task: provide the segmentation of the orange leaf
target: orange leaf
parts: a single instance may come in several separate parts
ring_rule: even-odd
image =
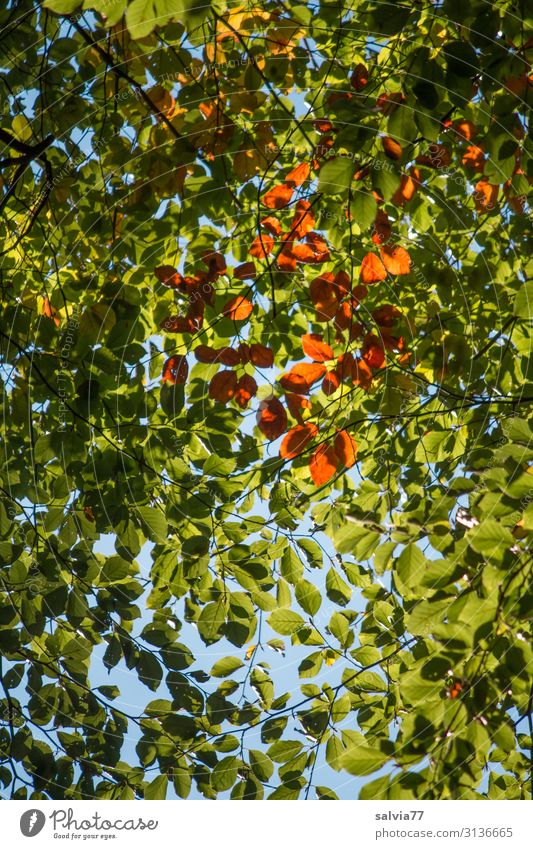
[[[386,269],[391,275],[399,275],[410,273],[411,261],[410,256],[406,250],[399,246],[382,246],[380,249],[381,258]]]
[[[325,366],[314,363],[310,364],[304,363],[299,363],[279,379],[281,386],[288,391],[298,393],[309,394],[312,386],[315,382],[323,377],[326,371]]]
[[[347,329],[352,322],[352,307],[348,301],[343,301],[340,305],[336,312],[334,323],[336,328],[341,331]]]
[[[298,425],[290,429],[282,441],[280,448],[280,456],[285,459],[291,459],[301,454],[309,442],[315,437],[318,432],[317,426],[309,422],[303,425]]]
[[[334,439],[334,446],[337,457],[344,467],[348,468],[354,465],[357,454],[357,444],[351,435],[345,430],[341,430],[336,435]]]
[[[368,253],[363,259],[360,271],[360,280],[365,284],[371,284],[385,279],[387,275],[386,269],[378,256],[373,253]]]
[[[420,155],[416,159],[416,163],[437,169],[446,167],[450,164],[451,160],[449,152],[445,146],[437,143],[431,143],[427,154]]]
[[[277,257],[277,263],[280,270],[287,272],[292,272],[296,270],[297,262],[297,258],[293,253],[292,246],[293,242],[286,242],[286,243],[282,250]]]
[[[172,384],[184,384],[186,381],[188,373],[188,365],[184,356],[177,355],[173,355],[164,362],[162,373],[162,381],[171,383]]]
[[[256,268],[254,262],[246,262],[241,264],[234,269],[233,274],[234,277],[242,280],[252,278],[256,276]]]
[[[467,148],[462,157],[462,164],[471,167],[476,171],[483,172],[485,163],[484,153],[481,147],[474,145],[467,146]]]
[[[247,319],[251,314],[253,309],[253,305],[249,300],[242,296],[237,296],[226,303],[222,311],[223,315],[224,315],[235,321],[242,321]]]
[[[303,184],[309,175],[310,171],[310,167],[309,163],[302,163],[289,172],[285,178],[285,183],[291,187],[298,187]]]
[[[217,252],[205,252],[202,257],[203,261],[208,265],[210,276],[215,278],[222,274],[226,271],[226,262],[224,256]]]
[[[400,145],[397,141],[390,137],[382,137],[382,143],[385,154],[387,157],[393,160],[399,160],[402,155],[402,149]]]
[[[309,357],[316,362],[323,362],[334,358],[334,354],[331,346],[323,342],[322,336],[315,334],[306,334],[302,336],[302,345],[304,353]]]
[[[155,268],[154,272],[157,278],[166,286],[173,288],[177,288],[183,281],[182,275],[178,273],[175,268],[169,265],[163,265]]]
[[[281,224],[279,222],[274,216],[268,216],[261,220],[261,225],[270,232],[274,236],[278,236],[281,234],[282,230]]]
[[[250,400],[257,392],[258,387],[254,378],[249,375],[245,374],[237,381],[234,399],[241,408],[245,408],[248,404]]]
[[[224,370],[214,375],[210,382],[209,389],[209,397],[224,404],[234,396],[237,383],[237,376],[234,370]]]
[[[313,230],[315,223],[315,216],[310,203],[304,200],[299,200],[296,205],[294,216],[291,223],[291,228],[290,232],[294,238],[302,238],[308,233]]]
[[[270,209],[281,209],[287,206],[291,199],[294,192],[294,188],[283,184],[281,184],[274,187],[265,194],[262,198],[263,205]]]
[[[315,130],[319,133],[323,133],[330,132],[333,128],[333,126],[329,120],[319,119],[314,121],[313,125]]]
[[[357,359],[353,361],[352,374],[352,378],[354,385],[359,386],[363,389],[369,389],[372,383],[372,373],[365,360]]]
[[[249,252],[251,256],[258,258],[267,257],[271,252],[275,243],[271,235],[262,234],[257,236],[251,246]]]
[[[482,179],[475,185],[474,199],[477,213],[487,212],[494,209],[497,199],[500,186],[489,183],[486,179]]]
[[[274,360],[274,355],[272,349],[257,343],[252,343],[250,346],[250,361],[256,366],[265,368],[272,367]]]
[[[58,311],[56,307],[52,306],[48,298],[44,296],[43,300],[42,311],[43,316],[52,319],[56,327],[60,326],[61,321],[58,315]]]
[[[288,422],[286,411],[281,402],[275,397],[270,398],[260,402],[259,409],[257,416],[257,423],[260,430],[269,441],[273,441],[286,431]]]
[[[286,399],[287,405],[291,415],[303,424],[303,419],[300,410],[307,409],[311,409],[311,403],[309,399],[304,397],[304,396],[292,393],[286,393]]]
[[[316,486],[320,486],[325,484],[336,474],[338,462],[334,447],[325,445],[320,445],[314,453],[309,464],[311,476]]]
[[[326,374],[323,380],[322,385],[322,391],[328,396],[332,395],[340,385],[340,380],[338,374],[336,370],[329,370]]]
[[[460,119],[454,123],[453,127],[457,135],[461,138],[469,141],[475,136],[477,131],[475,125],[471,121],[464,119]]]
[[[409,174],[403,174],[400,185],[392,197],[392,202],[397,205],[402,205],[412,199],[420,183],[420,173],[418,168],[412,168]]]

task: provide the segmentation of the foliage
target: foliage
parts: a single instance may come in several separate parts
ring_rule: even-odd
[[[3,468],[0,474],[1,685],[0,778],[5,794],[17,798],[152,798],[230,795],[232,799],[334,799],[340,785],[366,799],[531,798],[532,603],[533,466],[532,279],[525,264],[533,161],[527,138],[531,29],[524,0],[499,2],[331,3],[196,4],[190,0],[46,0],[41,7],[24,0],[2,9],[1,227]],[[134,680],[134,698],[119,689]]]

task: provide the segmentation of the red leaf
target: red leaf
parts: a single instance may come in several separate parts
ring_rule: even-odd
[[[281,209],[287,206],[291,199],[294,192],[294,188],[283,184],[281,184],[274,187],[265,194],[262,198],[263,205],[270,209]]]
[[[234,277],[243,280],[252,278],[256,276],[256,268],[254,262],[246,262],[241,264],[234,269],[233,274]]]
[[[385,362],[385,355],[384,348],[379,338],[373,334],[367,334],[364,341],[363,348],[363,358],[364,360],[370,368],[378,369],[382,367]]]
[[[382,244],[389,241],[391,234],[391,225],[389,221],[387,213],[381,210],[378,210],[373,228],[372,241],[376,244]]]
[[[360,271],[360,278],[363,284],[371,284],[385,279],[387,275],[386,269],[378,256],[373,253],[368,253],[363,259]]]
[[[181,274],[179,274],[175,268],[169,265],[163,265],[155,268],[154,272],[157,278],[166,286],[173,288],[177,288],[183,281]]]
[[[318,432],[317,426],[309,422],[303,425],[298,425],[290,429],[282,441],[280,448],[280,456],[285,459],[291,459],[302,453],[309,442],[315,437]]]
[[[218,357],[218,352],[217,350],[205,345],[201,345],[195,348],[194,353],[198,361],[204,363],[212,363],[217,361]]]
[[[227,366],[234,366],[241,363],[241,357],[238,351],[230,347],[224,347],[218,351],[218,361]]]
[[[334,317],[338,307],[338,298],[333,276],[329,271],[311,281],[309,293],[312,301],[317,311],[317,321],[326,321]]]
[[[274,352],[269,348],[257,343],[252,343],[250,346],[250,360],[255,366],[265,368],[272,367],[274,360]]]
[[[337,470],[338,460],[333,446],[320,445],[313,455],[309,465],[311,476],[316,486],[320,486],[326,484],[335,474]]]
[[[302,345],[304,353],[310,358],[316,362],[323,362],[334,358],[334,353],[330,345],[323,342],[322,336],[315,334],[306,334],[302,336]]]
[[[286,431],[288,422],[286,411],[281,402],[275,396],[260,402],[259,411],[257,415],[257,423],[260,430],[269,441],[273,441]]]
[[[257,392],[258,385],[252,376],[245,374],[237,381],[234,399],[241,408],[245,408],[248,404],[250,400]]]
[[[401,316],[401,312],[394,306],[389,304],[384,304],[372,312],[372,317],[376,323],[381,327],[391,328],[395,323],[397,318]]]
[[[214,375],[210,382],[209,389],[209,397],[222,403],[226,403],[234,396],[237,383],[237,376],[234,370],[224,370]]]
[[[354,465],[357,454],[357,444],[351,435],[345,430],[341,430],[336,435],[334,439],[334,447],[336,455],[344,467],[348,468]]]
[[[453,127],[457,135],[462,139],[470,141],[476,134],[477,130],[475,126],[471,121],[464,119],[460,119],[454,123]]]
[[[285,180],[286,185],[292,187],[297,187],[303,184],[309,175],[310,171],[310,167],[309,163],[302,163],[293,169],[286,175]]]
[[[160,327],[167,332],[172,333],[193,333],[198,329],[195,322],[189,318],[181,316],[170,316],[161,322]]]
[[[462,164],[471,167],[476,171],[483,172],[485,163],[484,153],[481,147],[474,145],[467,146],[467,148],[462,157]]]
[[[173,355],[166,360],[163,366],[162,375],[162,381],[171,383],[172,384],[184,384],[186,381],[188,373],[188,365],[184,356],[178,355]]]
[[[224,315],[235,321],[242,321],[247,319],[251,314],[253,310],[253,304],[246,298],[242,296],[237,296],[226,303],[222,311],[223,315]]]
[[[226,262],[224,256],[217,252],[206,252],[202,257],[203,260],[209,268],[210,276],[215,278],[226,272]]]
[[[360,92],[367,84],[368,80],[368,71],[367,67],[363,63],[359,63],[355,68],[350,78],[351,84],[356,91],[356,92]]]
[[[399,246],[382,246],[380,250],[382,261],[387,271],[393,275],[401,275],[410,273],[411,263],[410,254],[403,248]]]
[[[256,258],[262,258],[269,255],[274,247],[274,239],[269,234],[262,234],[257,236],[252,244],[249,251],[250,255]]]
[[[312,386],[315,382],[323,377],[326,371],[325,366],[314,363],[310,364],[304,363],[299,363],[288,372],[281,377],[279,381],[283,388],[291,392],[309,394]]]

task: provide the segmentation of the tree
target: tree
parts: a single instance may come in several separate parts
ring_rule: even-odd
[[[532,279],[526,265],[532,159],[526,136],[531,83],[525,2],[473,2],[244,4],[107,0],[46,0],[41,7],[23,0],[2,10],[1,227],[3,462],[0,493],[1,665],[0,783],[11,798],[152,798],[229,795],[234,799],[335,799],[339,783],[366,799],[531,798],[532,785],[532,602],[533,466]],[[134,687],[125,700],[117,684]]]

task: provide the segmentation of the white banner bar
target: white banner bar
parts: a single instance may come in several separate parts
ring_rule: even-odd
[[[337,801],[327,806],[321,801],[296,802],[168,801],[133,801],[32,802],[8,801],[2,804],[2,846],[47,849],[74,845],[110,846],[134,849],[157,845],[158,849],[170,847],[205,847],[212,842],[216,849],[236,849],[248,845],[256,849],[288,849],[303,845],[310,849],[338,845],[345,849],[403,847],[414,849],[477,847],[504,849],[533,849],[532,802],[503,801],[485,802],[404,802]]]

